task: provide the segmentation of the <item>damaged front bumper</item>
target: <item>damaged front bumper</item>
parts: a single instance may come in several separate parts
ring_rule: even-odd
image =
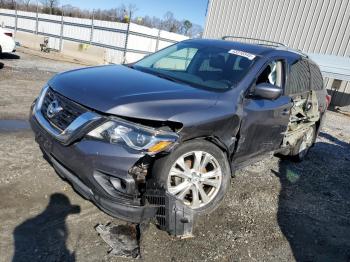
[[[101,141],[86,139],[80,139],[68,145],[63,144],[48,133],[47,129],[43,127],[36,118],[35,114],[32,109],[30,120],[31,127],[35,134],[35,138],[41,149],[45,157],[63,179],[69,181],[76,191],[85,198],[91,201],[104,212],[112,216],[128,222],[137,224],[146,223],[153,219],[160,229],[178,237],[188,237],[192,236],[193,217],[193,211],[164,190],[153,183],[151,188],[145,183],[142,194],[139,191],[137,181],[130,171],[135,167],[139,160],[143,158],[145,154],[132,152],[121,145],[109,144]],[[120,181],[115,185],[111,183],[112,180]]]
[[[101,210],[114,217],[133,223],[140,223],[151,218],[156,214],[157,206],[147,205],[142,205],[141,200],[135,195],[135,181],[127,171],[143,156],[130,153],[122,147],[107,144],[100,141],[84,140],[79,141],[69,146],[65,146],[50,136],[40,125],[33,114],[30,119],[31,127],[35,134],[36,140],[44,154],[46,158],[52,165],[58,174],[63,178],[69,181],[77,192],[87,199],[95,203]],[[108,193],[107,179],[103,180],[100,177],[110,177],[122,181],[124,192],[119,192],[115,189],[113,195]]]
[[[59,175],[64,179],[68,180],[72,184],[73,188],[85,198],[91,201],[104,212],[114,217],[133,223],[140,223],[150,219],[154,217],[156,213],[158,206],[149,206],[144,205],[137,206],[130,204],[125,203],[123,204],[116,199],[112,200],[105,197],[93,191],[78,178],[53,158],[51,156],[50,160],[54,168]]]

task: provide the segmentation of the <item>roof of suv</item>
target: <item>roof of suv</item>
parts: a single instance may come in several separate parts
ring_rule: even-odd
[[[291,49],[287,47],[262,45],[263,44],[253,44],[241,42],[231,41],[226,40],[206,39],[190,39],[183,42],[189,42],[200,43],[205,45],[218,47],[228,49],[238,49],[238,50],[258,55],[268,55],[268,53],[275,51],[287,52],[290,54],[294,54],[295,56],[299,56],[301,55],[306,56],[306,55],[297,50]]]

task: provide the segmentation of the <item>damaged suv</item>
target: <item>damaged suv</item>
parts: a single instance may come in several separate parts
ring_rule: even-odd
[[[162,189],[175,198],[194,214],[202,214],[214,210],[223,198],[230,183],[230,179],[235,170],[255,161],[266,154],[277,153],[290,156],[296,160],[302,160],[316,139],[329,101],[318,66],[305,55],[294,50],[272,44],[265,45],[219,40],[202,40],[198,39],[181,42],[164,49],[133,64],[100,66],[80,69],[58,74],[50,80],[32,106],[30,120],[37,141],[45,156],[61,177],[69,181],[79,193],[96,204],[100,209],[113,216],[134,223],[139,223],[152,217],[164,215],[167,209],[158,210],[165,202],[154,200],[149,192],[155,188]]]

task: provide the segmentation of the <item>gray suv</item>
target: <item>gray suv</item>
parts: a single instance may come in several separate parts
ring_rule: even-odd
[[[32,106],[30,121],[38,143],[46,158],[61,177],[69,181],[79,193],[96,204],[99,208],[112,216],[137,224],[156,216],[160,225],[168,226],[172,220],[166,213],[172,211],[167,204],[172,196],[185,211],[196,215],[206,213],[215,209],[223,198],[230,183],[230,179],[235,170],[254,162],[266,154],[275,153],[288,156],[300,162],[314,143],[330,100],[323,85],[323,80],[318,66],[305,55],[297,51],[272,43],[262,45],[220,40],[188,40],[168,47],[133,64],[90,67],[58,74],[50,80]],[[189,219],[181,219],[182,223],[187,223]]]

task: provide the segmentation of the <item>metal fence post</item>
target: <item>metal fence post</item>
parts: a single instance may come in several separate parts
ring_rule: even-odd
[[[126,35],[125,40],[124,50],[123,59],[123,64],[127,63],[126,62],[127,49],[128,45],[128,40],[130,31],[131,15],[129,16],[129,20],[128,22]]]
[[[62,52],[63,44],[63,37],[64,21],[63,11],[62,9],[61,24],[60,35],[59,48],[59,52]]]
[[[39,9],[38,5],[38,1],[37,1],[36,16],[36,23],[35,30],[35,34],[38,35],[38,31],[39,17],[39,10],[37,9]]]
[[[160,30],[159,28],[156,42],[156,46],[155,51],[158,51],[159,47],[159,43],[160,39],[161,29]]]
[[[17,1],[15,4],[15,24],[14,35],[16,36],[18,24],[18,16],[17,5]]]
[[[90,44],[90,46],[93,40],[94,28],[94,9],[92,12],[91,26],[90,37],[90,42],[89,40]]]

